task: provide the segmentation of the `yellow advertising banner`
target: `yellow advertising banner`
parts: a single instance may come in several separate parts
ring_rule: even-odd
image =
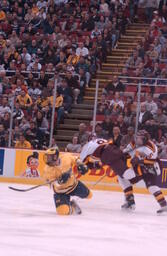
[[[15,169],[15,176],[24,177],[35,178],[39,178],[43,176],[43,172],[44,170],[45,164],[43,160],[44,151],[23,150],[22,150],[16,150]],[[105,176],[105,181],[108,181],[112,179],[114,175],[113,171],[107,166],[103,166],[100,170],[94,169],[90,170],[87,174],[81,177],[76,173],[77,175],[81,180],[93,182],[97,182],[101,177]],[[70,154],[68,153],[59,153],[62,154]],[[76,156],[78,155],[76,154],[72,154]]]
[[[26,150],[16,150],[15,169],[14,167],[15,173],[15,178],[19,178],[18,182],[20,182],[28,184],[39,184],[44,181],[39,178],[42,178],[44,170],[45,164],[43,160],[44,151]],[[121,189],[117,181],[117,178],[112,170],[109,166],[102,166],[102,168],[100,169],[94,169],[90,170],[87,174],[82,176],[78,175],[77,171],[76,174],[77,178],[81,180],[87,184],[90,188],[95,189],[109,190],[116,191],[121,191]],[[147,192],[143,185],[140,187],[136,187],[135,185],[134,191],[142,193],[146,193]],[[162,174],[162,178],[166,183],[167,172],[163,171]],[[68,154],[66,153],[60,153],[63,154]]]

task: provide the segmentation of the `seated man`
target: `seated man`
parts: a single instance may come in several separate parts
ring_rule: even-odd
[[[21,90],[20,94],[17,96],[16,101],[17,102],[19,103],[21,108],[24,109],[28,110],[32,105],[32,100],[28,93],[27,94],[26,90],[22,89],[24,90]]]

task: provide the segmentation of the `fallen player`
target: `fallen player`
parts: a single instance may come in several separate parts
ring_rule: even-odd
[[[44,177],[46,181],[55,181],[51,183],[54,193],[53,195],[57,213],[61,215],[81,214],[81,210],[76,201],[70,199],[72,196],[76,196],[80,198],[86,198],[88,199],[92,197],[92,193],[85,184],[78,180],[77,180],[76,176],[74,172],[75,167],[79,173],[83,175],[88,171],[88,167],[84,164],[78,159],[74,156],[70,154],[63,154],[59,153],[58,147],[47,149],[44,155],[44,161],[46,165],[44,172]]]

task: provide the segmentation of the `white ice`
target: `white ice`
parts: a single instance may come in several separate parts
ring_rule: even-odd
[[[92,200],[78,200],[83,212],[81,216],[67,216],[63,217],[56,214],[51,191],[47,187],[24,193],[12,191],[8,189],[8,184],[0,184],[0,185],[0,256],[95,256],[106,256],[110,255],[115,256],[152,256],[167,255],[167,216],[157,216],[156,212],[158,205],[150,195],[136,195],[136,201],[137,207],[134,213],[124,212],[120,210],[120,206],[123,201],[123,193],[111,192],[94,191]],[[26,186],[16,184],[11,186],[20,187]]]

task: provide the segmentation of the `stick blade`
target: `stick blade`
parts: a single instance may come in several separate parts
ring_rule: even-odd
[[[25,189],[27,190],[23,189],[20,189],[9,186],[8,188],[12,190],[20,192],[25,192],[29,190]]]

